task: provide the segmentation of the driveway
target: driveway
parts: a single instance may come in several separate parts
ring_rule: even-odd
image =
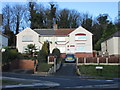
[[[62,67],[53,75],[56,76],[63,76],[72,77],[76,77],[77,76],[76,71],[76,67],[75,63],[63,63]]]

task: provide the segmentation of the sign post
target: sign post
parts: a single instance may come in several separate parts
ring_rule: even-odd
[[[102,77],[102,73],[103,67],[102,66],[96,66],[97,74],[101,75]]]

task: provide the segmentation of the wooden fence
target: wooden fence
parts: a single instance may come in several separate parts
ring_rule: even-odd
[[[86,58],[77,58],[76,63],[77,65],[81,65],[85,64],[90,65],[88,64],[93,64],[100,65],[98,64],[111,65],[119,65],[120,61],[120,57],[88,57]]]

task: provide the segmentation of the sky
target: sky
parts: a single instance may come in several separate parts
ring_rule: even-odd
[[[114,21],[116,17],[117,19],[118,15],[118,1],[116,0],[106,0],[102,1],[104,0],[97,0],[99,1],[95,0],[82,0],[84,1],[76,0],[61,0],[61,2],[56,0],[56,2],[59,8],[63,9],[64,8],[73,9],[78,11],[79,12],[85,13],[89,13],[91,16],[96,17],[100,14],[107,14],[109,15],[109,19],[112,21]],[[17,2],[15,3],[25,2],[25,0],[5,0],[4,2],[0,2],[0,13],[2,13],[2,8],[4,7],[4,3]],[[55,2],[55,0],[51,0],[48,2],[49,1],[43,2],[41,1],[43,0],[38,0],[36,1],[41,2],[43,3],[45,7],[49,6],[49,2],[51,1]],[[103,2],[105,1],[106,1],[107,2]],[[64,2],[65,1],[67,2]]]

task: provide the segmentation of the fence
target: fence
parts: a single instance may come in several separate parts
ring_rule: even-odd
[[[84,58],[80,57],[82,58],[77,58],[76,63],[77,65],[81,65],[85,64],[88,65],[86,64],[90,65],[88,64],[94,64],[99,65],[97,64],[111,65],[119,65],[120,61],[120,57],[90,57]]]

